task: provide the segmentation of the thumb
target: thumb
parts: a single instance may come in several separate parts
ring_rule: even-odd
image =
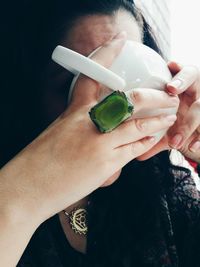
[[[172,61],[168,63],[168,67],[172,75],[173,76],[177,74],[182,68],[182,66],[178,63],[174,61]]]
[[[90,105],[92,106],[96,104],[98,100],[99,92],[100,88],[100,84],[96,81],[86,76],[81,74],[77,80],[75,84],[73,92],[72,97],[71,105],[81,106],[86,105]],[[91,59],[97,63],[107,68],[109,68],[114,60],[120,52],[126,40],[126,32],[120,32],[120,33],[116,35],[113,39],[107,42],[94,53],[90,58]]]

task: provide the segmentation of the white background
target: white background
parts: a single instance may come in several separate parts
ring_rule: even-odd
[[[183,64],[194,64],[200,66],[200,0],[171,0],[171,59],[174,59]]]

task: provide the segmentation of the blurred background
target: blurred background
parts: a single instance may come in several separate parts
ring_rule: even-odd
[[[200,21],[200,0],[181,1],[183,0],[134,0],[138,7],[142,9],[145,16],[149,22],[153,27],[154,31],[162,49],[167,60],[175,60],[183,64],[191,64],[196,65],[200,68],[200,33],[199,29]]]

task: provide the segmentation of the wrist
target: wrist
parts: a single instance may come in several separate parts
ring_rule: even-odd
[[[34,216],[34,211],[32,214],[31,209],[28,209],[26,203],[25,205],[21,199],[16,200],[16,198],[11,196],[6,193],[3,193],[0,198],[0,214],[1,222],[11,227],[18,226],[22,227],[20,226],[26,227],[33,231],[37,229],[37,228],[42,222],[41,218],[38,217],[40,216]]]
[[[36,201],[35,202],[33,198],[26,189],[26,187],[23,182],[24,178],[23,177],[23,167],[20,163],[20,159],[14,159],[2,168],[0,172],[0,216],[9,224],[23,224],[28,223],[32,228],[36,228],[44,221],[39,211],[40,207]],[[36,213],[36,204],[38,209]]]

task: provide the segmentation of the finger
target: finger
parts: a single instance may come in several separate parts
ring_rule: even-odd
[[[93,60],[103,66],[107,68],[111,66],[113,62],[116,57],[120,52],[126,41],[127,37],[127,36],[126,32],[123,31],[118,34],[111,40],[107,42],[90,57]]]
[[[117,164],[122,164],[121,165],[121,167],[122,167],[132,160],[138,157],[143,154],[147,151],[151,149],[156,143],[157,141],[156,137],[147,137],[139,141],[125,145],[116,149],[116,151],[115,155]],[[120,160],[120,163],[119,162]]]
[[[173,76],[177,74],[181,70],[183,66],[182,67],[179,63],[172,61],[168,63],[168,67],[170,71]]]
[[[172,94],[180,94],[189,88],[189,91],[186,92],[189,94],[194,94],[197,89],[196,87],[192,86],[198,79],[199,73],[199,71],[197,67],[193,66],[185,66],[187,67],[183,67],[181,71],[177,73],[169,83],[168,83],[166,88],[167,92],[171,93]]]
[[[200,124],[200,99],[193,103],[186,115],[182,119],[182,120],[177,122],[177,126],[176,123],[173,128],[169,131],[169,145],[172,147],[177,149],[181,147],[195,131],[199,126]]]
[[[200,141],[198,140],[198,136],[195,131],[185,143],[179,150],[184,156],[196,162],[198,162],[200,159],[200,153],[197,149],[197,147],[195,147],[195,151],[192,151],[191,149],[191,145],[195,144],[193,143]]]
[[[100,187],[106,187],[110,185],[120,176],[121,170],[120,168],[120,170],[116,172],[105,181]]]
[[[189,150],[194,153],[199,153],[199,159],[200,157],[200,125],[196,131],[196,136],[192,142],[191,142],[189,146]]]
[[[191,143],[189,147],[190,151],[194,153],[198,153],[199,151],[199,159],[200,157],[200,136],[198,136],[198,139],[196,139]]]
[[[129,120],[120,125],[117,129],[110,133],[110,138],[112,143],[114,147],[116,147],[137,141],[147,136],[149,136],[158,132],[162,130],[162,129],[166,129],[173,125],[174,124],[176,119],[176,115],[163,115],[155,117],[142,119],[135,119]]]
[[[72,104],[85,105],[91,104],[92,105],[97,102],[99,93],[99,87],[100,89],[99,83],[81,74],[75,85],[75,87],[73,91],[72,100]],[[126,34],[125,32],[121,32],[110,41],[105,44],[94,53],[91,57],[91,59],[98,63],[107,68],[111,65],[113,61],[117,56],[125,43],[126,39]]]
[[[162,109],[174,107],[178,107],[179,103],[179,98],[176,96],[170,95],[163,91],[161,91],[149,88],[136,88],[138,89],[133,89],[126,92],[126,94],[133,103],[134,107],[134,115],[143,110],[153,110],[157,111],[157,109]]]
[[[136,158],[138,159],[137,160],[143,161],[148,159],[163,151],[168,150],[170,149],[166,136],[164,137],[148,151],[140,156]]]

